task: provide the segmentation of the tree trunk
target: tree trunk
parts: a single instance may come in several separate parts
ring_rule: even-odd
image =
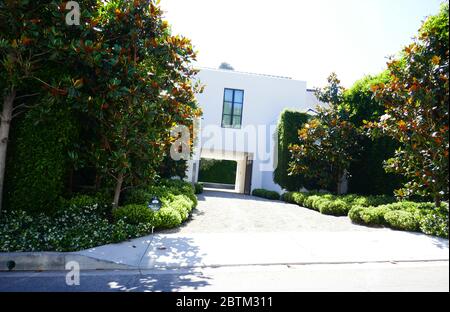
[[[16,91],[12,89],[11,93],[7,94],[3,99],[3,108],[1,116],[0,135],[0,214],[2,210],[3,198],[3,188],[5,180],[6,158],[6,153],[8,146],[9,130],[11,126],[11,122],[12,112],[14,100],[16,96]]]
[[[336,183],[337,189],[337,195],[342,195],[347,191],[344,191],[344,182],[346,181],[346,177],[347,171],[345,170],[341,171],[340,170],[337,179],[337,185]]]
[[[5,176],[6,160],[7,151],[9,134],[12,116],[13,104],[16,95],[16,91],[14,89],[4,97],[3,107],[1,115],[0,136],[0,214],[2,210],[3,198],[4,180]]]
[[[434,199],[435,203],[435,205],[438,209],[441,205],[441,200],[439,195],[437,195],[437,197],[436,195]]]
[[[114,196],[113,207],[113,208],[117,208],[119,205],[120,195],[122,190],[122,186],[124,178],[123,174],[121,172],[118,177],[117,179]]]

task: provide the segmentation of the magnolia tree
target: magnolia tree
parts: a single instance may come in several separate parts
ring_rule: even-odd
[[[304,125],[298,132],[300,144],[290,146],[292,156],[292,160],[290,164],[290,174],[300,174],[318,183],[321,187],[342,193],[341,185],[356,151],[357,132],[356,129],[350,121],[350,113],[347,107],[343,103],[343,94],[344,90],[334,72],[328,79],[328,85],[323,89],[316,91],[316,96],[320,102],[327,103],[326,107],[317,106],[317,115]]]
[[[85,30],[80,38],[72,43],[74,61],[78,56],[78,75],[69,89],[69,97],[76,103],[81,103],[80,109],[94,120],[96,135],[98,139],[87,152],[99,173],[104,174],[104,180],[112,180],[114,192],[113,205],[118,206],[121,193],[124,189],[148,182],[155,176],[169,144],[173,143],[170,130],[175,126],[184,125],[188,128],[200,114],[194,95],[199,90],[196,85],[192,85],[193,76],[198,72],[189,65],[195,58],[195,53],[188,39],[177,36],[172,36],[167,22],[162,19],[161,12],[155,1],[141,0],[128,1],[124,0],[102,2],[86,20]],[[189,148],[189,137],[181,148]]]
[[[65,82],[70,81],[74,70],[68,68],[67,57],[71,38],[78,37],[81,29],[69,29],[65,19],[67,12],[61,1],[41,0],[30,1],[26,0],[5,0],[0,3],[0,85],[2,100],[1,106],[0,147],[0,212],[1,210],[4,178],[5,174],[6,158],[11,124],[16,117],[31,107],[41,105],[45,100],[41,97],[50,96],[55,100],[67,95],[67,90],[63,86]],[[97,1],[83,1],[86,8]]]
[[[189,39],[172,35],[168,23],[162,19],[162,13],[156,0],[112,0],[108,1],[86,0],[64,2],[60,1],[49,1],[7,0],[0,3],[0,60],[1,64],[0,83],[3,98],[0,134],[0,195],[2,191],[9,129],[12,119],[32,105],[40,105],[41,100],[33,97],[44,95],[77,113],[87,122],[91,135],[70,157],[83,159],[73,161],[95,167],[102,183],[107,185],[112,192],[114,205],[118,205],[121,193],[126,188],[152,181],[164,155],[168,153],[170,144],[181,141],[176,134],[183,131],[182,144],[175,144],[177,153],[188,155],[185,150],[193,144],[189,131],[200,114],[194,95],[201,88],[192,82],[197,71],[190,65],[196,56]],[[171,129],[184,124],[186,130],[171,133]]]
[[[449,186],[448,166],[449,140],[449,126],[448,122],[449,98],[449,9],[448,2],[442,6],[440,14],[428,18],[423,24],[415,41],[404,49],[402,59],[393,59],[387,64],[391,76],[390,83],[374,85],[373,90],[378,98],[385,104],[386,114],[376,123],[368,125],[374,135],[385,134],[400,142],[401,146],[396,152],[394,157],[386,161],[385,165],[386,171],[403,174],[408,181],[403,188],[396,192],[398,196],[403,197],[414,195],[430,196],[434,198],[435,204],[439,207],[441,200],[448,200]]]

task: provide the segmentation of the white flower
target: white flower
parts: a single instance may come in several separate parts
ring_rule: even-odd
[[[386,114],[382,116],[381,116],[380,120],[381,122],[385,122],[391,118],[391,115],[387,114]]]

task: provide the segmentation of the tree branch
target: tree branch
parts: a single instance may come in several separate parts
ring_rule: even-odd
[[[41,94],[39,93],[32,93],[34,94],[29,94],[16,97],[16,101],[18,99],[29,97],[31,97]]]

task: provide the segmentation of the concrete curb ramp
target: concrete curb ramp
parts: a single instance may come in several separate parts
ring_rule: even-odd
[[[14,252],[12,253],[0,253],[0,271],[9,271],[8,262],[13,261],[15,266],[11,271],[61,271],[66,270],[66,264],[72,261],[78,262],[81,270],[103,270],[130,269],[131,267],[127,265],[90,257],[73,253],[45,252]]]

